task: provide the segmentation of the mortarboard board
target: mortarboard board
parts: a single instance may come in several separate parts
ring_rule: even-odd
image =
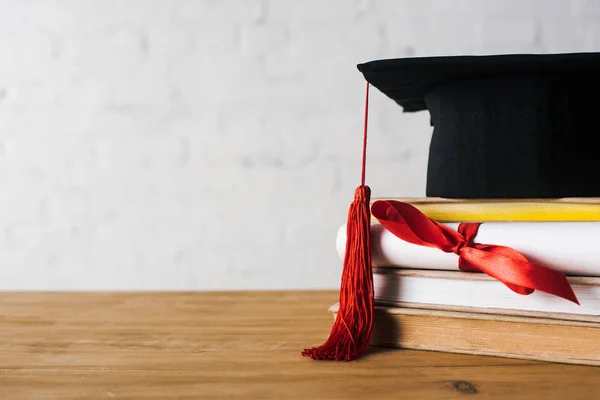
[[[572,54],[432,57],[381,60],[360,64],[357,68],[371,84],[402,107],[405,112],[429,111],[433,128],[428,161],[426,196],[449,198],[537,198],[600,197],[600,154],[596,147],[598,119],[597,97],[600,92],[600,54],[592,53]]]
[[[373,294],[370,227],[370,188],[365,185],[365,170],[369,85],[373,86],[400,105],[405,112],[429,111],[433,130],[429,153],[426,196],[458,199],[479,198],[529,198],[600,197],[600,181],[595,177],[600,170],[600,154],[595,149],[596,97],[600,90],[600,53],[573,54],[430,57],[379,60],[357,65],[367,81],[367,97],[365,112],[362,179],[348,213],[346,244],[338,314],[328,339],[322,346],[303,350],[303,355],[322,360],[352,360],[363,354],[369,345],[373,322]],[[479,270],[477,259],[483,264],[502,264],[500,273],[508,278],[507,286],[521,294],[532,293],[532,285],[521,286],[518,282],[533,282],[536,274],[542,277],[540,285],[572,301],[577,301],[564,277],[549,269],[529,263],[525,258],[511,249],[473,244],[468,238],[476,235],[478,224],[465,224],[460,232],[449,231],[435,221],[429,220],[412,207],[403,203],[377,202],[372,207],[383,218],[389,218],[390,226],[398,236],[419,245],[435,245],[447,251],[470,253],[465,258],[468,270]],[[525,277],[511,281],[521,268]],[[496,259],[494,252],[503,253]]]

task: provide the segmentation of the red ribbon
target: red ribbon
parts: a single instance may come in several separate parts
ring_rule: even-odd
[[[461,223],[456,231],[427,217],[416,208],[409,204],[391,200],[378,200],[372,204],[371,213],[380,222],[383,227],[402,240],[418,245],[437,248],[448,253],[452,252],[459,256],[458,268],[463,271],[474,272],[482,272],[498,280],[515,292],[524,295],[530,294],[537,290],[552,294],[573,302],[580,305],[571,287],[564,274],[546,267],[529,262],[525,257],[510,247],[473,243],[481,223]]]

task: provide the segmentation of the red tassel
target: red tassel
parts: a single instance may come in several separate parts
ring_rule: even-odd
[[[370,188],[363,184],[356,189],[354,200],[349,209],[347,225],[347,237],[339,301],[339,310],[328,339],[322,346],[306,349],[301,353],[315,360],[340,360],[351,361],[363,355],[367,350],[371,340],[373,328],[374,301],[372,268],[371,264],[370,211]]]
[[[339,360],[351,361],[363,355],[367,350],[371,340],[373,328],[374,301],[373,278],[371,260],[371,244],[370,229],[371,225],[370,204],[371,190],[365,183],[369,91],[369,82],[366,87],[361,185],[355,190],[355,196],[348,213],[346,246],[341,283],[338,312],[328,339],[322,346],[303,350],[302,355],[310,357],[315,360]]]

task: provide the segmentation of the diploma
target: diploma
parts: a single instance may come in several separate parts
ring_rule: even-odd
[[[486,222],[481,225],[475,238],[475,243],[490,244],[510,247],[525,256],[529,261],[564,273],[571,276],[600,276],[600,222]],[[392,266],[402,268],[436,270],[457,270],[459,256],[453,253],[446,253],[436,248],[412,244],[402,240],[383,228],[378,222],[372,222],[371,227],[371,250],[373,266]],[[346,226],[342,225],[338,232],[336,240],[336,247],[340,260],[344,258],[346,239]],[[444,225],[456,230],[460,223],[444,223]]]

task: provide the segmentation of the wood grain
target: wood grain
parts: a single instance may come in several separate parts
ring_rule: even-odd
[[[301,357],[300,352],[304,347],[321,344],[326,338],[333,319],[327,308],[338,299],[335,292],[235,292],[227,293],[0,293],[0,347],[2,354],[0,373],[0,399],[137,399],[141,398],[154,399],[385,399],[396,398],[417,399],[507,398],[514,399],[591,399],[600,394],[600,368],[488,357],[402,350],[374,349],[363,359],[349,363],[317,362]]]

